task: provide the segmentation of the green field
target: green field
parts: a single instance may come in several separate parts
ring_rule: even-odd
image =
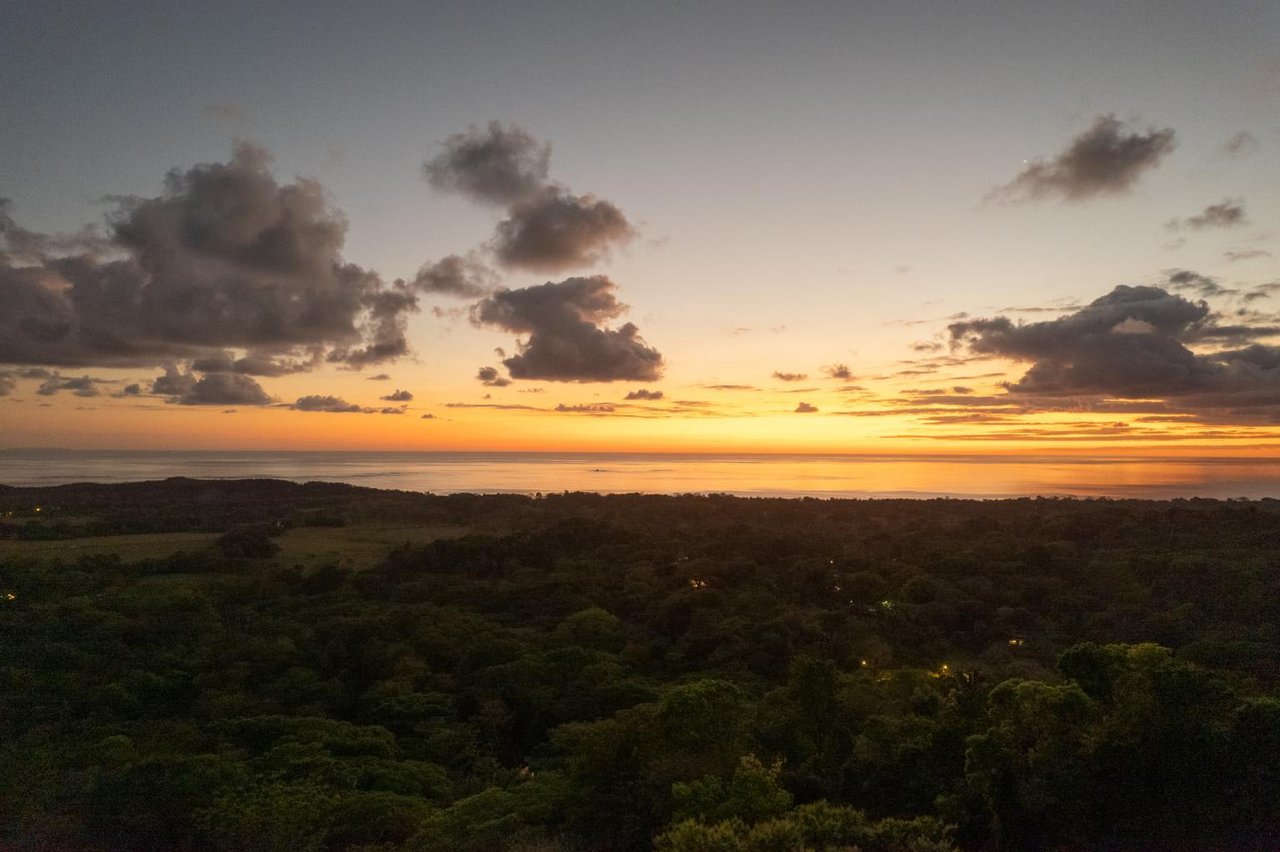
[[[440,538],[459,537],[468,531],[462,527],[408,525],[402,523],[390,525],[362,525],[338,527],[308,527],[291,529],[275,539],[282,549],[274,561],[287,565],[299,565],[310,568],[326,564],[335,564],[345,568],[363,569],[372,566],[392,548],[406,543],[421,544]],[[125,561],[167,557],[179,551],[199,551],[211,546],[219,535],[213,533],[181,532],[91,537],[51,541],[0,540],[0,557],[21,557],[73,559],[83,555],[117,554]]]
[[[418,545],[442,538],[456,538],[468,533],[468,528],[441,526],[412,526],[399,524],[382,526],[372,525],[294,529],[275,539],[282,549],[274,561],[287,565],[301,565],[308,568],[326,564],[336,564],[341,567],[361,569],[373,566],[394,547],[408,543]]]

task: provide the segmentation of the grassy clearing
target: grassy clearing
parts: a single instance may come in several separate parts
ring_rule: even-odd
[[[318,528],[310,527],[292,529],[275,539],[282,549],[272,561],[286,565],[299,565],[309,569],[331,563],[346,568],[362,569],[372,566],[392,548],[407,543],[420,544],[441,538],[459,537],[469,531],[463,527],[415,526],[399,525],[362,525]],[[187,532],[93,537],[53,541],[26,541],[0,540],[0,558],[49,558],[74,559],[82,555],[118,554],[125,561],[167,557],[179,551],[200,551],[212,546],[218,534]]]
[[[91,537],[51,541],[32,541],[0,540],[0,558],[51,558],[74,559],[82,555],[119,554],[124,561],[134,561],[149,558],[162,558],[179,551],[197,551],[209,547],[218,536],[210,533],[182,532]]]
[[[382,526],[369,525],[315,528],[296,528],[275,539],[282,549],[273,561],[286,565],[300,565],[308,569],[332,563],[345,568],[364,569],[376,564],[391,548],[407,543],[422,544],[441,538],[454,538],[465,534],[469,529],[462,527],[423,526],[408,526],[402,524]]]

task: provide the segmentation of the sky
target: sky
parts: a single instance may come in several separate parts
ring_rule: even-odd
[[[1008,453],[1277,454],[1280,442],[1280,4],[1262,2],[890,3],[170,3],[5,3],[0,42],[0,447]]]

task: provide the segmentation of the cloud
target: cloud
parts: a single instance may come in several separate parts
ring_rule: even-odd
[[[628,401],[656,401],[664,398],[664,392],[644,389],[638,389],[628,393],[624,399]]]
[[[499,262],[505,266],[540,272],[554,272],[594,264],[606,257],[613,246],[625,243],[634,237],[635,231],[619,208],[610,202],[591,195],[578,196],[553,186],[533,198],[511,206],[508,218],[498,223],[491,246]]]
[[[484,130],[472,125],[467,132],[450,136],[443,144],[443,151],[424,165],[425,174],[430,184],[438,190],[458,193],[478,202],[504,206],[529,198],[543,189],[548,181],[550,154],[550,146],[539,142],[523,128],[493,121]]]
[[[265,405],[274,401],[252,377],[243,374],[227,373],[207,373],[198,380],[183,394],[175,399],[181,405]]]
[[[846,364],[840,363],[836,363],[822,367],[823,373],[829,378],[844,381],[852,380],[853,376],[851,370]]]
[[[801,402],[797,406],[793,413],[815,413],[819,411],[817,407],[811,404],[805,402]]]
[[[1166,230],[1177,231],[1184,228],[1198,231],[1209,229],[1238,227],[1247,224],[1247,216],[1242,199],[1227,199],[1219,203],[1207,206],[1201,213],[1184,219],[1174,219],[1166,223]]]
[[[266,353],[250,352],[241,357],[236,357],[232,352],[224,351],[191,360],[190,369],[202,372],[234,372],[248,375],[274,377],[293,373],[304,372],[314,369],[318,362],[319,351],[314,351],[309,359],[288,359],[276,357]]]
[[[1243,341],[1280,332],[1280,328],[1261,326],[1217,326],[1206,302],[1193,302],[1154,286],[1120,286],[1075,312],[1053,320],[1016,325],[1005,317],[972,319],[952,324],[947,328],[954,344],[978,356],[995,356],[1031,363],[1020,380],[1006,385],[1011,401],[1056,398],[1060,405],[1096,405],[1099,399],[1157,401],[1167,412],[1188,411],[1228,418],[1280,418],[1280,348],[1256,343],[1225,350],[1195,352],[1189,346],[1204,340]],[[966,397],[958,396],[947,401],[963,404]]]
[[[785,382],[803,381],[808,379],[808,374],[802,373],[796,373],[776,371],[772,374],[772,378]]]
[[[1001,201],[1037,201],[1054,197],[1073,202],[1083,201],[1102,196],[1124,194],[1133,188],[1144,173],[1156,167],[1176,146],[1174,130],[1167,128],[1130,132],[1113,114],[1096,117],[1091,126],[1072,141],[1065,150],[1049,160],[1039,159],[1030,163],[1009,183],[993,191],[988,198]]]
[[[1223,149],[1228,156],[1234,159],[1247,157],[1256,151],[1260,144],[1254,135],[1247,131],[1240,131],[1234,135],[1223,144]]]
[[[391,375],[384,373],[381,373],[373,375],[367,377],[367,380],[372,381],[387,381],[391,379]]]
[[[38,387],[36,394],[43,396],[53,396],[64,390],[71,391],[78,397],[94,397],[100,394],[97,385],[105,382],[104,380],[86,376],[64,379],[56,372],[51,375]]]
[[[413,288],[424,293],[444,295],[463,298],[478,298],[492,291],[496,285],[496,276],[492,270],[474,257],[465,257],[453,254],[433,263],[421,266],[411,284]]]
[[[411,293],[402,281],[396,281],[392,288],[370,294],[366,299],[367,315],[362,327],[363,337],[370,342],[363,346],[351,347],[344,346],[333,349],[326,357],[327,362],[340,364],[350,369],[360,369],[366,366],[399,359],[410,352],[406,334],[407,315],[418,310],[416,296]]]
[[[435,415],[431,413],[425,413],[421,415],[420,419],[436,419]]]
[[[616,409],[613,405],[605,403],[598,403],[594,404],[578,404],[572,405],[560,404],[556,406],[555,411],[562,413],[608,414],[615,413]]]
[[[290,407],[295,410],[310,412],[341,413],[360,413],[364,411],[361,406],[348,402],[342,398],[329,395],[308,395],[298,398]]]
[[[466,403],[456,402],[454,403],[446,403],[444,407],[451,408],[466,409],[473,408],[507,410],[545,411],[545,409],[532,406],[515,404],[481,403]]]
[[[1204,298],[1233,294],[1237,291],[1224,287],[1213,278],[1188,270],[1178,270],[1170,270],[1167,274],[1168,287],[1175,290],[1190,291]]]
[[[1222,255],[1227,262],[1237,262],[1273,256],[1271,252],[1260,249],[1250,249],[1248,250],[1228,250]]]
[[[151,393],[166,396],[182,396],[191,392],[198,380],[192,372],[183,372],[173,365],[167,365],[163,375],[158,377],[152,382]]]
[[[401,415],[405,413],[405,408],[385,407],[380,409],[378,413],[385,415]]]
[[[185,405],[265,405],[274,401],[252,377],[241,373],[211,372],[198,376],[189,370],[185,372],[180,370],[174,365],[167,365],[164,374],[152,381],[151,394],[169,397],[168,401]]]
[[[1267,299],[1276,293],[1280,291],[1280,281],[1278,281],[1252,286],[1249,290],[1243,297],[1244,302],[1250,302],[1263,299]]]
[[[438,190],[455,192],[478,202],[505,208],[507,217],[498,223],[488,247],[501,265],[539,272],[556,272],[596,263],[607,256],[613,247],[626,243],[637,233],[618,206],[591,194],[579,195],[549,178],[550,146],[539,142],[523,128],[493,122],[483,129],[473,126],[467,132],[447,138],[440,153],[423,166],[430,184]],[[459,289],[490,288],[474,277],[459,277],[457,269],[441,269],[438,283],[421,272],[415,282],[432,291],[464,295]]]
[[[510,379],[501,376],[496,368],[487,366],[479,368],[476,378],[486,386],[497,387],[504,387],[508,386],[512,383]]]
[[[274,375],[311,368],[324,361],[355,366],[396,358],[408,352],[403,321],[417,307],[416,296],[403,285],[387,285],[374,273],[344,260],[342,253],[347,224],[318,182],[305,179],[282,185],[270,174],[268,154],[259,147],[242,143],[228,161],[168,172],[161,195],[149,198],[115,197],[105,236],[48,237],[23,230],[0,210],[0,362],[62,366],[159,366],[180,361],[197,361],[206,371]],[[237,358],[228,349],[244,350]]]
[[[616,299],[616,285],[605,276],[577,277],[515,290],[503,289],[476,304],[472,310],[472,321],[529,337],[517,346],[516,354],[503,360],[512,378],[583,382],[596,381],[652,381],[660,378],[664,364],[662,355],[641,338],[635,325],[628,322],[613,330],[603,324],[621,315],[627,308]]]

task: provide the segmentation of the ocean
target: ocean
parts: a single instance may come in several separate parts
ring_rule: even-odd
[[[25,486],[88,482],[120,482],[182,477],[216,479],[265,477],[299,481],[330,481],[370,487],[440,493],[552,493],[570,491],[613,493],[725,493],[745,496],[851,498],[898,497],[950,497],[995,498],[1030,496],[1061,496],[1166,499],[1183,497],[1252,498],[1280,497],[1280,460],[1204,458],[1171,459],[1059,456],[734,455],[562,453],[129,451],[0,450],[0,485]]]

